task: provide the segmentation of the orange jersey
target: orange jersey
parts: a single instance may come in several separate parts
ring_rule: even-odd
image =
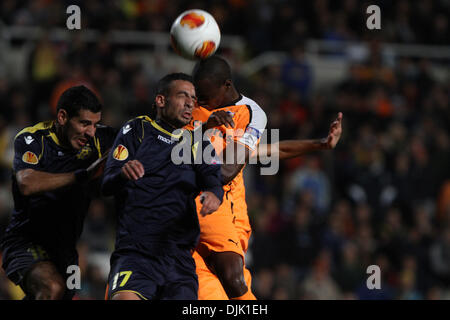
[[[245,256],[251,231],[245,199],[245,189],[242,170],[224,189],[225,193],[222,204],[217,211],[210,215],[203,217],[199,214],[200,232],[199,243],[193,255],[195,261],[199,284],[198,296],[199,300],[216,300],[229,299],[218,277],[212,272],[204,259],[208,256],[211,251],[218,252],[230,251],[239,254],[245,263]],[[236,141],[239,146],[255,151],[266,125],[267,119],[263,110],[252,100],[241,96],[237,102],[232,105],[212,110],[201,107],[195,108],[193,112],[193,120],[188,128],[193,129],[207,120],[214,111],[224,110],[231,113],[235,126],[232,130],[223,126],[213,129],[206,134],[214,147],[217,155],[221,156],[225,147],[229,144]],[[247,287],[251,293],[251,274],[244,264],[244,276]],[[196,200],[198,213],[201,207],[198,196]]]
[[[215,149],[217,155],[221,156],[224,148],[229,144],[235,142],[240,146],[247,148],[251,151],[255,151],[266,125],[267,119],[265,113],[256,102],[246,97],[241,96],[239,100],[232,105],[222,107],[217,109],[209,110],[203,107],[198,107],[193,110],[193,120],[191,124],[188,128],[194,129],[202,123],[207,121],[209,117],[213,112],[223,110],[228,112],[232,115],[235,126],[234,128],[227,128],[224,126],[208,130],[207,135]],[[230,202],[230,206],[221,206],[218,211],[211,215],[220,214],[221,209],[226,210],[231,210],[234,217],[233,222],[238,233],[243,251],[246,252],[251,231],[250,225],[247,212],[247,206],[245,200],[245,188],[243,178],[243,169],[228,185],[224,186],[225,196]],[[224,163],[227,160],[223,159]]]

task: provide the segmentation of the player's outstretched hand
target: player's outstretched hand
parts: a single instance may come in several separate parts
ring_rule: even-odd
[[[233,118],[231,113],[223,110],[219,111],[217,111],[212,113],[208,119],[206,125],[206,129],[209,129],[223,125],[228,128],[234,128],[235,124],[234,123]]]
[[[129,180],[137,180],[143,177],[145,173],[145,171],[144,167],[140,161],[136,160],[131,160],[124,164],[124,165],[121,170],[121,173],[123,177]]]
[[[109,150],[105,152],[105,153],[102,157],[98,159],[90,165],[87,169],[89,180],[93,180],[99,177],[103,174],[105,164],[109,154]]]
[[[203,217],[204,216],[208,215],[216,211],[219,207],[221,203],[221,201],[216,197],[214,193],[207,191],[203,191],[200,197],[200,199],[202,206],[200,213]]]
[[[326,142],[327,142],[327,146],[331,149],[335,148],[341,136],[342,132],[342,122],[343,114],[339,111],[338,116],[334,122],[330,125],[330,129]]]

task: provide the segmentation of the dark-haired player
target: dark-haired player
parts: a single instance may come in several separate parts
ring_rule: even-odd
[[[198,282],[195,270],[195,264],[191,254],[197,242],[200,233],[194,198],[202,191],[202,202],[199,206],[199,213],[206,216],[219,208],[223,196],[222,181],[219,164],[209,164],[205,161],[195,161],[210,143],[192,139],[192,132],[180,129],[191,121],[196,99],[195,90],[190,76],[180,73],[174,73],[166,76],[159,81],[155,99],[156,117],[141,116],[128,122],[119,133],[106,163],[102,190],[105,195],[115,194],[118,219],[115,249],[111,257],[111,269],[109,277],[106,298],[116,300],[159,299],[197,299]],[[188,155],[187,163],[175,165],[173,149],[180,146],[180,156]]]
[[[224,200],[216,214],[204,217],[199,215],[201,233],[198,246],[194,253],[199,281],[199,299],[204,300],[232,299],[247,300],[256,298],[251,291],[251,277],[244,260],[251,232],[245,199],[245,189],[242,170],[252,156],[277,156],[281,159],[296,157],[311,151],[333,149],[340,139],[342,114],[332,123],[329,134],[325,139],[281,141],[267,146],[259,152],[257,147],[266,125],[266,115],[256,102],[244,96],[237,91],[231,79],[231,69],[225,60],[217,56],[213,56],[200,62],[195,66],[193,74],[199,107],[194,110],[192,127],[201,123],[204,129],[217,128],[213,133],[214,145],[218,154],[222,154],[222,159],[227,159],[228,152],[233,152],[234,156],[230,163],[224,162],[222,168],[225,195]]]
[[[1,246],[3,253],[3,266],[8,277],[22,288],[26,295],[26,299],[71,299],[75,291],[66,289],[67,266],[79,264],[76,245],[82,230],[83,223],[90,201],[94,179],[99,176],[103,163],[102,158],[111,146],[115,136],[115,130],[100,125],[102,105],[94,94],[83,85],[67,89],[61,96],[57,105],[57,116],[55,120],[40,123],[22,130],[15,136],[14,147],[15,154],[13,165],[12,188],[14,203],[14,209],[11,220],[1,241]]]

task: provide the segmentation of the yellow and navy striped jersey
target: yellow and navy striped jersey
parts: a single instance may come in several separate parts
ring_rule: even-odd
[[[90,139],[80,151],[62,146],[55,132],[55,126],[53,121],[47,121],[25,128],[16,135],[14,142],[14,153],[12,183],[12,190],[14,201],[14,208],[10,223],[5,233],[4,241],[17,237],[32,239],[37,243],[53,248],[75,248],[75,244],[81,234],[84,217],[89,205],[92,192],[88,185],[75,184],[53,191],[30,196],[23,196],[19,190],[15,174],[23,169],[31,169],[51,173],[62,173],[71,172],[88,167],[110,149],[117,131],[112,128],[100,125],[96,130],[95,136]]]
[[[114,194],[116,201],[118,220],[116,236],[116,250],[124,250],[129,249],[142,251],[148,254],[166,251],[179,246],[194,248],[200,233],[194,198],[201,191],[212,191],[221,201],[223,197],[222,178],[219,165],[206,159],[201,160],[203,150],[208,147],[214,152],[212,145],[207,141],[203,141],[201,136],[198,142],[190,130],[176,130],[163,121],[153,119],[143,116],[134,119],[125,124],[118,134],[105,166],[102,190],[106,195]],[[121,176],[121,169],[126,162],[131,160],[138,160],[144,166],[145,172],[143,177],[135,181],[127,180]],[[174,158],[174,152],[182,158],[187,153],[186,162],[178,163]]]

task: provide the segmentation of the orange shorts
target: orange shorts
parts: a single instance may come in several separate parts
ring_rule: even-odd
[[[198,216],[200,227],[200,238],[196,250],[205,258],[209,255],[211,251],[220,252],[230,251],[241,255],[243,259],[245,253],[241,244],[240,235],[235,225],[235,217],[231,209],[231,201],[224,196],[222,204],[217,211],[204,217],[199,214]],[[201,205],[197,197],[196,202],[197,208],[200,209]]]
[[[233,211],[236,217],[235,222],[236,231],[239,237],[244,253],[247,252],[248,244],[252,231],[249,220],[245,199],[239,199],[233,198]]]
[[[236,225],[236,217],[231,207],[232,203],[230,199],[224,196],[222,204],[217,211],[205,217],[198,215],[200,226],[200,236],[199,243],[193,255],[196,265],[196,271],[199,283],[198,300],[227,300],[229,299],[218,277],[209,269],[204,260],[212,251],[217,252],[223,252],[228,251],[237,253],[242,257],[244,265],[244,277],[248,288],[251,290],[251,275],[249,271],[245,266],[245,253],[247,249],[248,241],[251,232],[248,232],[244,229]],[[197,208],[200,209],[201,205],[198,197],[196,201]]]
[[[195,251],[193,255],[196,265],[196,272],[198,276],[199,285],[198,294],[198,300],[229,300],[229,298],[224,290],[220,281],[216,275],[209,269],[201,256]],[[248,269],[244,265],[244,275],[245,281],[250,292],[251,290],[251,282],[252,278],[250,273]]]

